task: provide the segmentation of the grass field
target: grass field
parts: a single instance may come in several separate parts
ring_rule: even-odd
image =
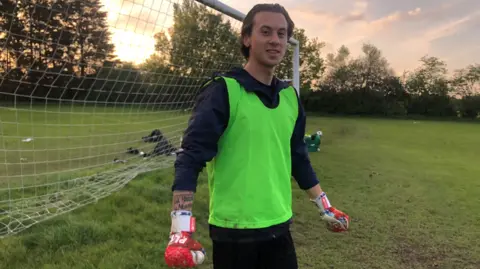
[[[115,158],[128,158],[125,152],[128,147],[133,147],[147,151],[151,150],[152,144],[144,144],[140,138],[147,135],[155,128],[161,128],[163,133],[169,137],[178,139],[189,116],[178,111],[158,112],[151,109],[124,106],[116,108],[108,107],[71,107],[66,106],[48,106],[46,110],[43,106],[25,106],[12,109],[0,107],[0,148],[5,150],[7,154],[0,154],[0,175],[6,175],[10,177],[25,177],[30,175],[41,176],[57,176],[58,172],[71,173],[80,170],[91,170],[110,162]],[[26,138],[33,138],[33,142],[25,143],[21,141]]]
[[[294,184],[294,223],[292,227],[300,268],[330,269],[393,268],[433,268],[480,269],[480,124],[400,120],[308,117],[308,133],[321,129],[324,135],[320,153],[311,153],[311,161],[333,205],[349,214],[352,218],[351,231],[345,234],[334,234],[327,231],[304,193]],[[140,175],[120,191],[95,203],[37,225],[20,234],[0,240],[0,268],[25,269],[36,268],[53,269],[103,268],[107,269],[136,268],[164,269],[163,255],[170,226],[172,168]],[[205,174],[199,178],[199,189],[193,206],[199,227],[195,237],[207,247],[207,260],[204,268],[212,268],[210,260],[211,246],[208,237],[208,193]]]

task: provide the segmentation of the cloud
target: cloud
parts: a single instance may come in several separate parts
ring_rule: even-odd
[[[346,12],[343,10],[337,10],[339,11],[325,9],[327,8],[320,4],[310,1],[299,1],[299,3],[293,4],[289,8],[287,5],[287,9],[289,13],[306,15],[311,18],[313,23],[317,20],[327,21],[330,23],[342,23],[347,22],[362,21],[366,19],[366,11],[368,6],[368,2],[364,1],[357,1],[353,2],[349,1],[346,1],[352,8]]]
[[[454,20],[451,21],[439,26],[428,30],[425,34],[425,38],[429,41],[430,41],[451,35],[458,31],[462,26],[471,21],[480,18],[480,10],[475,12],[474,12],[458,19]]]
[[[446,2],[446,0],[430,0],[395,2],[395,4],[384,1],[370,0],[366,2],[344,0],[339,3],[344,9],[334,9],[309,1],[304,1],[291,9],[298,26],[305,28],[308,35],[317,37],[325,41],[328,45],[324,54],[334,51],[343,44],[349,47],[353,55],[360,55],[362,43],[371,43],[380,48],[398,74],[405,69],[414,69],[419,63],[418,59],[427,54],[433,54],[444,59],[449,59],[449,68],[454,69],[470,64],[466,61],[480,62],[479,50],[469,37],[470,42],[462,42],[466,36],[473,36],[479,28],[472,25],[479,20],[479,16],[480,0],[457,0]],[[469,60],[465,57],[455,57],[461,55],[460,51],[476,52]],[[445,40],[449,40],[450,51],[438,45]]]
[[[409,14],[407,15],[414,16],[419,15],[421,11],[421,8],[418,7],[413,10],[411,10],[407,12]]]
[[[367,19],[366,11],[368,7],[368,2],[364,1],[355,1],[353,4],[353,9],[346,14],[348,15],[340,15],[339,17],[339,21],[340,23],[344,22],[348,22],[363,21]]]

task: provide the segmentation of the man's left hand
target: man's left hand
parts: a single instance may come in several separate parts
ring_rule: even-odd
[[[322,219],[326,224],[327,229],[333,232],[343,232],[349,230],[349,216],[343,212],[339,210],[334,207],[332,207],[327,197],[325,192],[324,192],[313,201],[317,206],[319,210]]]

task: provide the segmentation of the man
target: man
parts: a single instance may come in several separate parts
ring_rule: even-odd
[[[205,253],[201,244],[192,238],[195,228],[192,207],[199,172],[207,165],[210,194],[210,210],[209,214],[210,234],[213,245],[213,264],[215,269],[254,269],[259,268],[298,269],[294,245],[289,229],[292,217],[291,175],[308,195],[321,212],[321,217],[331,231],[344,231],[348,229],[349,217],[331,206],[311,166],[304,141],[306,118],[295,89],[274,76],[274,71],[285,55],[287,43],[293,32],[294,24],[283,7],[277,4],[258,4],[249,12],[244,20],[241,33],[241,51],[247,60],[245,68],[233,70],[221,77],[217,77],[205,85],[199,97],[182,142],[183,151],[178,154],[175,166],[175,180],[172,188],[173,192],[172,221],[170,241],[165,252],[166,263],[171,267],[194,267],[203,262]]]

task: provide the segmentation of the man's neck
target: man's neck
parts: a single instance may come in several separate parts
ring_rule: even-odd
[[[274,68],[268,68],[255,63],[256,62],[250,61],[245,65],[244,69],[252,76],[257,80],[267,85],[271,85],[273,77],[274,72]]]

